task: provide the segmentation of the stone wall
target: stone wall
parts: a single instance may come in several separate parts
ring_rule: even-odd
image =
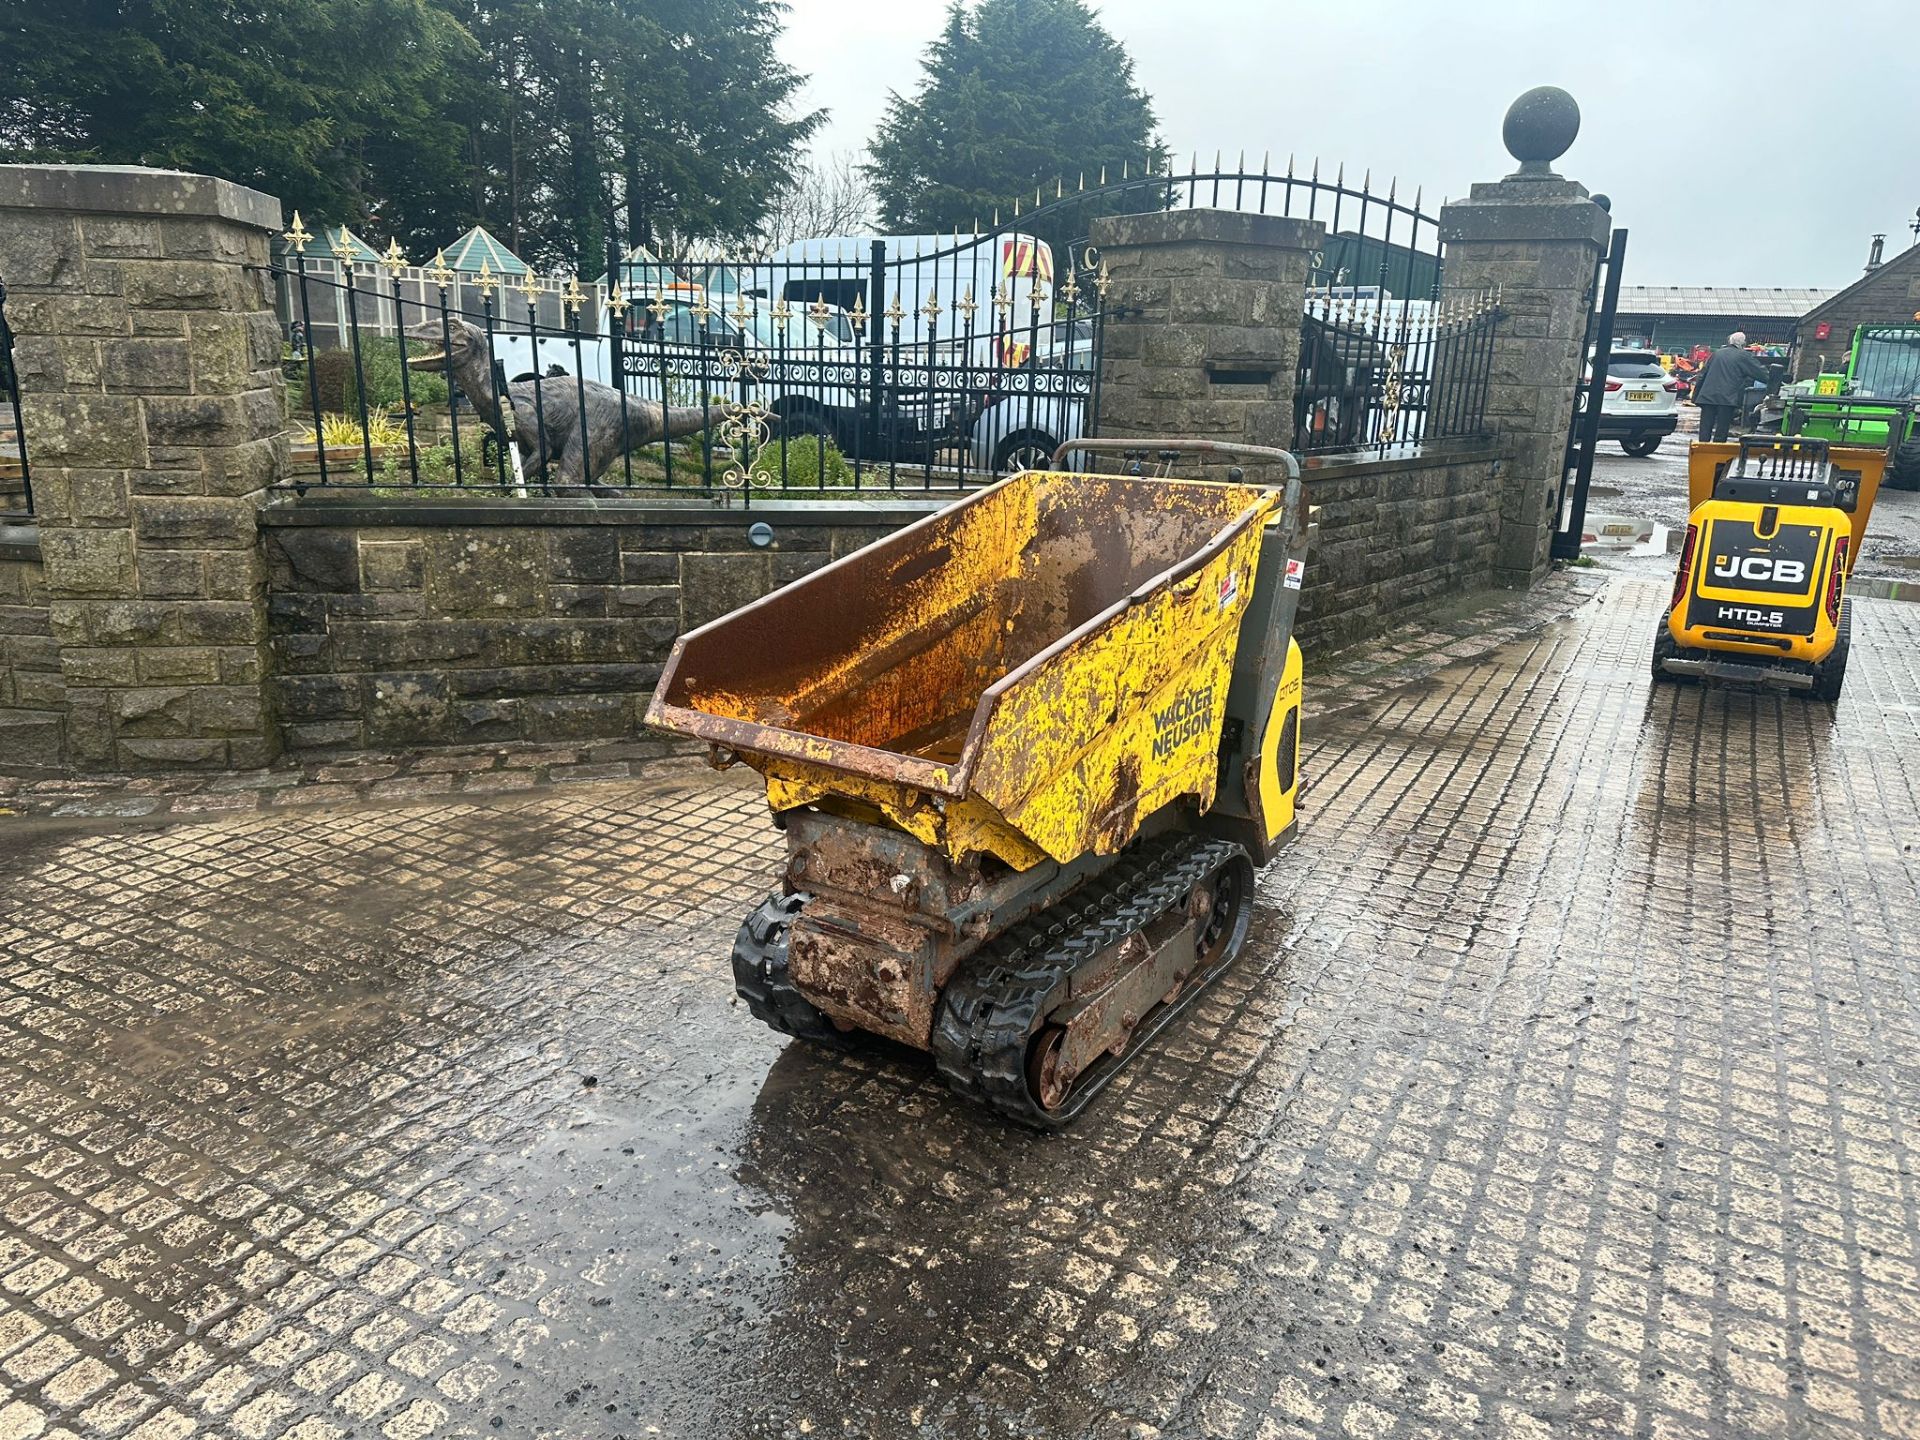
[[[1821,373],[1823,356],[1827,372],[1844,371],[1856,329],[1862,325],[1912,325],[1920,314],[1920,244],[1897,255],[1803,317],[1799,324],[1792,379],[1804,381]],[[1814,339],[1817,326],[1823,322],[1832,327],[1826,340]]]
[[[259,766],[272,759],[274,728],[264,706],[265,608],[255,511],[283,462],[285,444],[279,337],[267,290],[268,239],[280,223],[277,200],[210,177],[133,168],[0,166],[0,271],[7,283],[52,638],[57,645],[66,712],[63,764],[78,770]]]
[[[273,673],[268,692],[287,748],[294,751],[625,736],[635,732],[675,637],[937,508],[926,504],[757,507],[750,513],[666,507],[597,507],[589,503],[482,503],[435,507],[312,500],[263,510]],[[770,526],[770,544],[755,545],[751,526]]]
[[[1298,631],[1303,650],[1312,658],[1410,623],[1435,607],[1494,585],[1501,524],[1499,506],[1508,464],[1503,446],[1463,441],[1437,446],[1429,453],[1412,459],[1328,458],[1307,461],[1303,473],[1317,531],[1309,553]]]
[[[52,636],[44,574],[36,532],[28,528],[0,526],[0,764],[24,770],[59,771],[65,764],[65,682],[61,672],[58,647]]]
[[[268,694],[288,751],[620,737],[637,733],[650,694],[675,637],[928,513],[929,504],[768,507],[748,513],[561,503],[435,506],[308,500],[262,511],[269,580],[272,671]],[[1303,598],[1301,643],[1316,656],[1389,628],[1409,614],[1492,584],[1503,453],[1494,445],[1460,443],[1411,460],[1325,458],[1307,466],[1306,484],[1318,527]],[[771,544],[758,546],[749,532],[756,522],[771,526]]]

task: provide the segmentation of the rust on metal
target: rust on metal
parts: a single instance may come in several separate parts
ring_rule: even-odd
[[[762,771],[776,811],[823,804],[891,826],[955,858],[982,851],[1017,869],[1123,849],[1146,817],[1184,795],[1205,806],[1218,782],[1214,758],[1240,616],[1251,588],[1261,525],[1280,500],[1261,486],[1028,472],[988,489],[680,639],[648,711],[651,725],[700,738]]]

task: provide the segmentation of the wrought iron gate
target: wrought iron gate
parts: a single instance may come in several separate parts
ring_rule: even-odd
[[[1557,521],[1551,545],[1552,559],[1572,560],[1580,555],[1593,464],[1601,422],[1608,366],[1628,236],[1628,230],[1621,228],[1612,231],[1609,247],[1596,264],[1583,357],[1587,369],[1576,390],[1575,404],[1555,506]]]

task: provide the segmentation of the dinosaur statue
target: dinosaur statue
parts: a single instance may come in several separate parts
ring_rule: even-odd
[[[514,381],[507,386],[507,407],[498,406],[485,332],[464,320],[452,319],[445,334],[436,320],[408,329],[409,341],[434,348],[407,356],[409,368],[446,371],[501,442],[517,446],[528,482],[555,487],[588,487],[607,495],[620,493],[593,483],[629,450],[697,433],[719,418],[719,411],[694,407],[669,407],[628,395],[603,384],[566,375]],[[586,445],[578,443],[583,407],[586,421]]]

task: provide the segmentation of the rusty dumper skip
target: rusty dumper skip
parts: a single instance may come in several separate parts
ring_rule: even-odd
[[[1162,456],[1201,451],[1280,467],[1279,485],[1249,484],[1236,468],[1224,483],[1052,471],[1020,473],[685,636],[676,644],[647,716],[652,726],[707,741],[717,764],[748,763],[760,773],[789,850],[783,887],[746,918],[732,955],[737,989],[757,1017],[784,1033],[832,1044],[867,1031],[929,1052],[958,1093],[1038,1128],[1062,1126],[1236,955],[1250,925],[1254,871],[1293,838],[1302,664],[1292,633],[1308,536],[1297,464],[1282,450],[1133,440]],[[1117,450],[1122,442],[1079,441],[1062,450]]]

